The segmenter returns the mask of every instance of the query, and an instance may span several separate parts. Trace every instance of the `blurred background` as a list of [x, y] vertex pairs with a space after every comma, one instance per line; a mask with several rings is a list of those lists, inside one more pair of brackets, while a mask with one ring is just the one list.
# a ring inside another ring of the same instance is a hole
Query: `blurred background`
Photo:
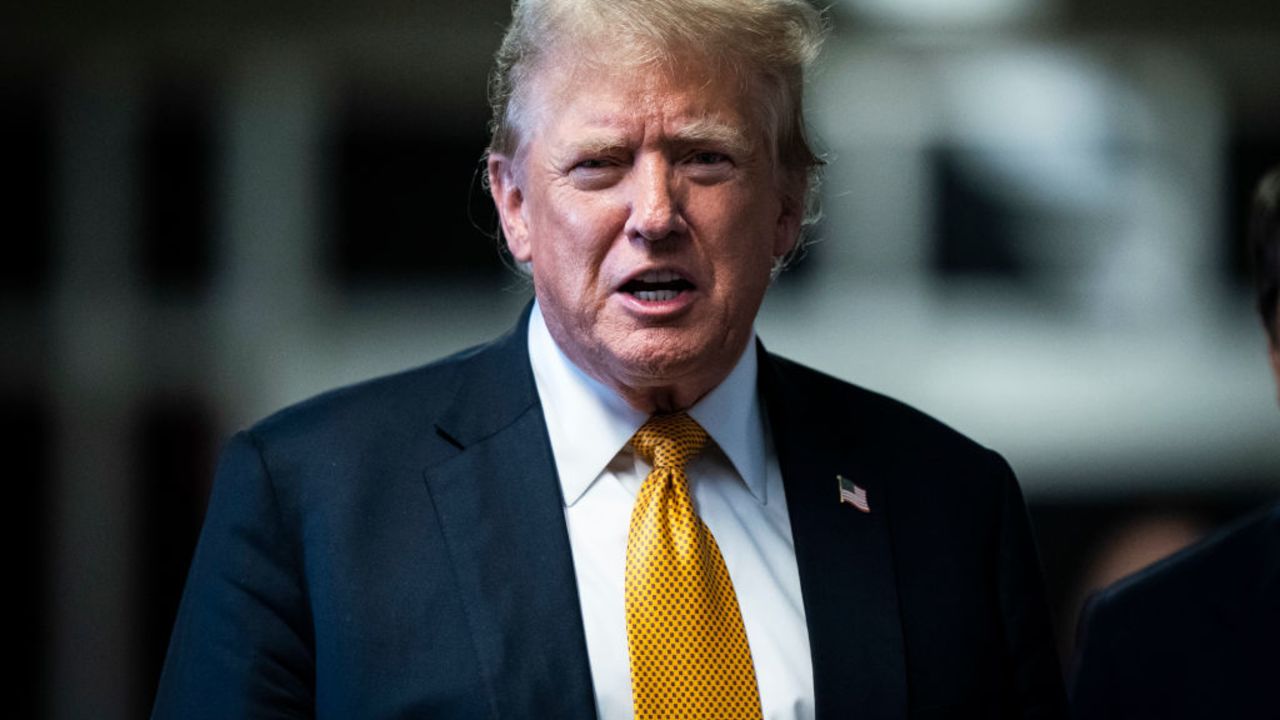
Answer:
[[[150, 703], [220, 445], [232, 431], [279, 407], [336, 385], [426, 362], [505, 331], [531, 293], [502, 263], [491, 232], [495, 219], [477, 178], [486, 137], [485, 74], [510, 10], [507, 0], [365, 2], [89, 0], [8, 7], [0, 27], [0, 238], [0, 450], [6, 459], [15, 596], [16, 717], [143, 717]], [[1280, 157], [1280, 11], [1271, 0], [835, 0], [833, 34], [811, 85], [811, 123], [830, 163], [823, 188], [825, 215], [806, 261], [779, 279], [758, 323], [769, 348], [916, 405], [1004, 453], [1019, 473], [1036, 527], [1065, 654], [1084, 594], [1280, 494], [1280, 417], [1249, 289], [1243, 235], [1250, 185]]]

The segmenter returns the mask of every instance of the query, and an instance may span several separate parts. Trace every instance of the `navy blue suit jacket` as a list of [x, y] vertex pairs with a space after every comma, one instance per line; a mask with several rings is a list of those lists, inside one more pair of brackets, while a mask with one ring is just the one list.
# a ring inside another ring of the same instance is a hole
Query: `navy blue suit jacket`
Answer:
[[1074, 714], [1081, 719], [1133, 718], [1280, 719], [1280, 504], [1244, 519], [1203, 542], [1096, 594], [1082, 613], [1072, 694]]
[[[154, 706], [155, 718], [593, 718], [595, 706], [561, 494], [527, 352], [527, 313], [515, 331], [494, 342], [412, 371], [326, 394], [277, 414], [232, 438], [221, 461]], [[1002, 458], [904, 405], [770, 355], [760, 348], [760, 384], [784, 478], [812, 652], [817, 713], [820, 718], [979, 717], [1060, 717], [1065, 702], [1031, 534], [1016, 481]], [[837, 473], [867, 489], [870, 514], [838, 501]]]

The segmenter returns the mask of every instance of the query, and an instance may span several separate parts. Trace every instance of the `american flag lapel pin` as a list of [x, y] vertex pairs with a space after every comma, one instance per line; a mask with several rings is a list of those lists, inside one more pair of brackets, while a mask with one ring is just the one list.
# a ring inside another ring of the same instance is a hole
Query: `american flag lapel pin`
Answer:
[[866, 490], [852, 481], [841, 475], [837, 475], [839, 491], [839, 498], [841, 503], [847, 503], [865, 513], [870, 512]]

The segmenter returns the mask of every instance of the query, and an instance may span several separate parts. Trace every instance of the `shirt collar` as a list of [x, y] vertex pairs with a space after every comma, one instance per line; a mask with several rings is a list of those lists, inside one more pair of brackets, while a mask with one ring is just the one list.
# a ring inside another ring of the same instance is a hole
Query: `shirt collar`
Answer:
[[743, 353], [728, 376], [689, 410], [688, 414], [702, 426], [725, 454], [758, 502], [766, 505], [766, 452], [764, 428], [757, 391], [758, 358], [755, 349], [754, 329]]
[[[578, 368], [557, 346], [550, 334], [536, 301], [529, 320], [528, 342], [530, 358], [566, 506], [573, 506], [649, 417], [626, 404], [619, 395]], [[754, 330], [745, 350], [727, 377], [688, 411], [718, 445], [759, 503], [766, 504], [766, 454], [763, 422], [757, 395], [757, 365]]]

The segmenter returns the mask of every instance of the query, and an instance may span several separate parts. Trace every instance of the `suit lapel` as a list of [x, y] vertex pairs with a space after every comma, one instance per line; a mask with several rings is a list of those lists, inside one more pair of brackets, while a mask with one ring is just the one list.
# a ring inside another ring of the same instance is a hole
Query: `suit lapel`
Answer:
[[[813, 662], [817, 718], [862, 718], [905, 717], [907, 705], [906, 674], [901, 623], [888, 522], [889, 512], [884, 474], [870, 449], [861, 443], [853, 408], [830, 408], [791, 381], [786, 367], [769, 356], [760, 346], [760, 384], [783, 478], [801, 584]], [[839, 500], [837, 474], [845, 476], [867, 491], [869, 514]]]
[[438, 424], [437, 432], [461, 450], [455, 457], [425, 470], [426, 481], [449, 553], [479, 660], [492, 692], [492, 717], [595, 717], [595, 707], [579, 603], [560, 490], [527, 355], [526, 334], [528, 311], [514, 332], [475, 356], [459, 382], [452, 408]]

